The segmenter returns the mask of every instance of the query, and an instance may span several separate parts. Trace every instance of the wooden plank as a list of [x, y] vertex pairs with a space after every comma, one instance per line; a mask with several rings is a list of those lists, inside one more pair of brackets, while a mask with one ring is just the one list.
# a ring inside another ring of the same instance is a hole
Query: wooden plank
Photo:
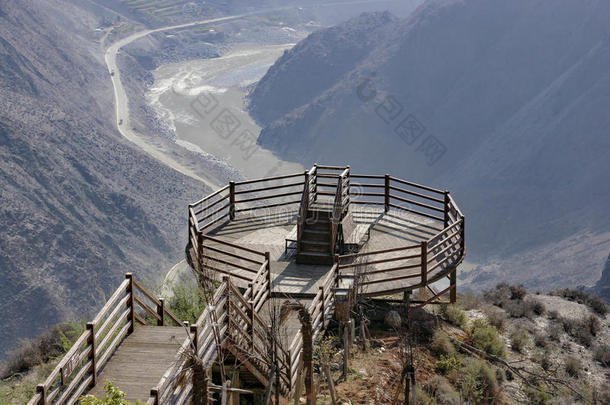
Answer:
[[98, 313], [95, 317], [92, 322], [98, 324], [101, 320], [101, 319], [105, 317], [107, 312], [112, 308], [113, 308], [116, 302], [120, 297], [121, 295], [126, 293], [129, 283], [129, 279], [125, 279]]
[[254, 193], [278, 189], [292, 187], [301, 186], [305, 185], [303, 181], [300, 182], [283, 184], [273, 186], [263, 187], [255, 189], [250, 189], [238, 191], [235, 192], [235, 195]]
[[278, 176], [266, 178], [261, 178], [257, 179], [238, 182], [235, 182], [236, 186], [257, 183], [262, 182], [279, 180], [303, 176], [303, 173], [297, 173], [293, 174]]
[[391, 176], [390, 175], [391, 180], [406, 185], [417, 188], [436, 193], [440, 194], [444, 196], [445, 192], [438, 189], [422, 185]]

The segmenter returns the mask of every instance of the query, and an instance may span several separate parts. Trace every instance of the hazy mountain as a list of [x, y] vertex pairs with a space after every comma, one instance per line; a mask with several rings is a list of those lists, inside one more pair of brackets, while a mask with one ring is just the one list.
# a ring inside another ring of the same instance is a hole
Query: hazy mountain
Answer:
[[185, 205], [205, 193], [204, 186], [156, 162], [137, 150], [113, 129], [114, 107], [112, 88], [99, 43], [101, 34], [93, 31], [100, 21], [85, 2], [58, 0], [40, 1], [0, 1], [0, 284], [0, 357], [22, 337], [32, 336], [46, 326], [66, 318], [81, 319], [99, 308], [127, 271], [133, 271], [139, 278], [154, 280], [171, 265], [182, 259], [186, 230]]
[[[485, 285], [496, 283], [498, 275], [542, 289], [574, 283], [591, 285], [598, 279], [610, 246], [610, 216], [607, 211], [610, 189], [608, 174], [610, 170], [610, 116], [607, 112], [610, 100], [610, 3], [603, 1], [555, 1], [441, 0], [424, 2], [408, 19], [397, 20], [382, 14], [367, 14], [336, 27], [313, 34], [281, 58], [268, 72], [251, 95], [251, 110], [264, 127], [259, 142], [284, 157], [304, 162], [350, 163], [359, 171], [387, 172], [452, 190], [468, 218], [469, 260], [485, 264], [464, 277], [464, 282]], [[360, 43], [360, 32], [371, 32], [371, 42]]]

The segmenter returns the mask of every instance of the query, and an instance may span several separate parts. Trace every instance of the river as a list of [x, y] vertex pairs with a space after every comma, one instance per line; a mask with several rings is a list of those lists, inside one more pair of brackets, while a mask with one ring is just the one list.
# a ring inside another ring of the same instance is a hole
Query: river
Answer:
[[240, 44], [224, 55], [217, 58], [194, 60], [164, 65], [153, 71], [154, 83], [146, 95], [147, 102], [176, 134], [176, 143], [186, 148], [200, 153], [204, 156], [210, 154], [225, 161], [247, 178], [256, 178], [304, 171], [300, 164], [283, 161], [269, 151], [260, 147], [256, 142], [261, 129], [250, 116], [245, 108], [245, 99], [247, 87], [258, 81], [285, 50], [290, 48], [295, 44], [273, 45], [268, 46]]

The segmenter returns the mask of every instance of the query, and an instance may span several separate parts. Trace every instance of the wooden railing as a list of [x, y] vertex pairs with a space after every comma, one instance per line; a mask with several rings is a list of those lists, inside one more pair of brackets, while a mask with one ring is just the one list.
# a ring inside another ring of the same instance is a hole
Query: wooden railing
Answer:
[[[304, 223], [307, 217], [308, 210], [312, 202], [317, 198], [315, 185], [317, 182], [317, 167], [315, 166], [305, 173], [305, 176], [303, 190], [297, 220], [297, 240], [301, 240], [304, 227]], [[297, 244], [297, 253], [299, 253], [301, 249], [300, 244]]]
[[244, 296], [231, 282], [230, 277], [226, 277], [215, 292], [213, 300], [206, 308], [195, 324], [190, 326], [190, 336], [184, 341], [174, 363], [164, 374], [157, 386], [152, 389], [148, 404], [153, 405], [168, 403], [179, 405], [188, 403], [192, 394], [192, 369], [187, 366], [187, 358], [183, 354], [189, 351], [194, 352], [208, 370], [219, 358], [219, 347], [228, 348], [238, 360], [241, 366], [263, 379], [268, 378], [273, 361], [277, 359], [280, 372], [281, 389], [284, 394], [291, 390], [289, 354], [278, 344], [279, 356], [272, 357], [270, 347], [273, 335], [270, 327], [261, 318], [258, 312], [265, 298], [247, 299], [249, 289]]
[[339, 225], [344, 215], [349, 209], [349, 203], [350, 199], [349, 190], [349, 166], [338, 176], [333, 205], [331, 219], [330, 246], [330, 254], [334, 255], [336, 250], [339, 233]]
[[[326, 328], [333, 315], [335, 307], [335, 291], [338, 281], [338, 265], [334, 264], [331, 270], [323, 281], [316, 295], [311, 302], [308, 309], [311, 319], [313, 336], [312, 337], [314, 343], [320, 335], [320, 332]], [[294, 337], [289, 347], [288, 352], [289, 359], [288, 366], [288, 372], [291, 390], [296, 386], [296, 381], [301, 364], [301, 360], [303, 344], [303, 337], [300, 329]]]
[[170, 310], [165, 307], [163, 299], [157, 298], [137, 281], [129, 272], [125, 279], [91, 322], [87, 323], [86, 329], [79, 337], [47, 378], [44, 383], [37, 386], [37, 392], [27, 405], [35, 405], [75, 403], [81, 395], [97, 383], [97, 379], [100, 372], [123, 339], [134, 330], [135, 323], [146, 324], [151, 321], [161, 326], [170, 321], [180, 326], [181, 322]]
[[429, 238], [419, 243], [395, 248], [338, 256], [339, 281], [350, 278], [356, 267], [362, 267], [360, 284], [364, 287], [375, 284], [399, 282], [395, 290], [401, 290], [400, 282], [411, 279], [418, 279], [419, 283], [410, 283], [410, 287], [425, 286], [447, 275], [451, 277], [451, 297], [455, 300], [455, 269], [465, 256], [464, 216], [453, 199], [447, 191], [443, 191], [386, 175], [369, 175], [351, 174], [352, 178], [361, 180], [352, 183], [351, 204], [371, 206], [383, 206], [386, 213], [392, 210], [415, 214], [432, 221], [428, 227]]

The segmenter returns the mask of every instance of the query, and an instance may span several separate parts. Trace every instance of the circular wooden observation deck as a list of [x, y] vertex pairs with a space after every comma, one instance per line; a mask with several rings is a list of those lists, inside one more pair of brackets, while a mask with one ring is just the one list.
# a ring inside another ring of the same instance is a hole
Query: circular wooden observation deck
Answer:
[[233, 182], [201, 200], [189, 206], [189, 242], [187, 248], [187, 258], [191, 266], [209, 277], [220, 279], [229, 276], [233, 283], [243, 288], [251, 287], [266, 298], [272, 296], [314, 297], [324, 283], [332, 277], [335, 291], [347, 290], [357, 282], [360, 293], [371, 296], [384, 295], [424, 287], [445, 277], [450, 279], [448, 291], [455, 295], [456, 269], [465, 256], [464, 217], [449, 192], [436, 189], [386, 175], [351, 174], [349, 167], [315, 165], [308, 172], [240, 182]]

